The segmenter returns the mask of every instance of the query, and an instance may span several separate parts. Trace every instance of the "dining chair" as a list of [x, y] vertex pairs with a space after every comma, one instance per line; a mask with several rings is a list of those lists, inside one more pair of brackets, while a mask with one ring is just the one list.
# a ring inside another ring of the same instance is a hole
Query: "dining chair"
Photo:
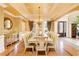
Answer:
[[47, 44], [47, 52], [49, 52], [49, 49], [55, 49], [55, 44], [52, 42], [51, 42]]
[[49, 44], [48, 42], [47, 48], [47, 50], [49, 53], [49, 49], [55, 49], [57, 39], [58, 39], [57, 35], [53, 32], [52, 31], [48, 34], [50, 35], [50, 39], [52, 40]]
[[36, 48], [36, 54], [37, 56], [39, 51], [44, 51], [47, 56], [47, 43], [43, 37], [41, 37], [37, 39]]
[[25, 36], [23, 38], [25, 47], [24, 52], [25, 52], [27, 48], [31, 48], [32, 50], [33, 53], [34, 51], [34, 46], [33, 46], [28, 43], [28, 40], [29, 38]]

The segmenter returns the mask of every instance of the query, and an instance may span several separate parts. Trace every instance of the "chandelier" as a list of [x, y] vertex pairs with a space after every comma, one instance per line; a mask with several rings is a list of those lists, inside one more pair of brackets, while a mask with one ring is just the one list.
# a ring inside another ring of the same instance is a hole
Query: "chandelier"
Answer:
[[38, 7], [39, 11], [38, 16], [39, 20], [38, 18], [39, 21], [38, 22], [39, 27], [41, 25], [40, 16], [40, 6]]

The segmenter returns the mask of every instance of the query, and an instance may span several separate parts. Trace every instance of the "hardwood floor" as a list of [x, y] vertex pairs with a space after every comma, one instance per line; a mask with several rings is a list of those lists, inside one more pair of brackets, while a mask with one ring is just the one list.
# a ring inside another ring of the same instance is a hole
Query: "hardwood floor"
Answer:
[[[4, 52], [0, 54], [0, 56], [36, 56], [36, 55], [35, 51], [33, 54], [31, 51], [28, 51], [24, 52], [24, 42], [22, 41], [20, 41], [16, 43], [11, 45], [4, 49], [6, 50]], [[48, 52], [47, 56], [72, 56], [74, 54], [71, 54], [71, 53], [66, 50], [69, 50], [64, 48], [64, 46], [63, 42], [64, 44], [63, 40], [59, 40], [57, 44], [57, 49], [56, 50], [52, 50], [49, 52]], [[38, 56], [45, 56], [45, 54], [41, 53], [39, 53]], [[72, 52], [74, 51], [72, 50], [71, 48]], [[69, 49], [70, 49], [70, 48], [69, 47]]]

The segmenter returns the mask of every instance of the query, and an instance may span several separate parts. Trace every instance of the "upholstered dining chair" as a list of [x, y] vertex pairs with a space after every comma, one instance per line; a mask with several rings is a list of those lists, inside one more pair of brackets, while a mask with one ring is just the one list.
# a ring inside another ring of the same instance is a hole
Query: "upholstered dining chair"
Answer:
[[27, 48], [31, 48], [32, 50], [33, 53], [34, 51], [34, 46], [33, 46], [28, 43], [28, 40], [29, 38], [25, 36], [23, 38], [25, 47], [24, 52], [25, 52]]
[[48, 34], [50, 35], [50, 39], [53, 41], [51, 42], [47, 45], [47, 50], [49, 53], [49, 49], [55, 49], [57, 39], [58, 39], [57, 35], [53, 32], [52, 31]]
[[41, 37], [37, 39], [36, 48], [36, 54], [37, 56], [39, 51], [44, 51], [47, 56], [47, 43], [43, 37]]

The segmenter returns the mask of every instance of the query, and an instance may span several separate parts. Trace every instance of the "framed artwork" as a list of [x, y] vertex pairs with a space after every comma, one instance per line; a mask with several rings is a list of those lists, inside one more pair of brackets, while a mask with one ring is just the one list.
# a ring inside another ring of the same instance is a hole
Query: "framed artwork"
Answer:
[[8, 30], [12, 28], [13, 24], [10, 18], [5, 17], [4, 20], [4, 29], [7, 29]]

